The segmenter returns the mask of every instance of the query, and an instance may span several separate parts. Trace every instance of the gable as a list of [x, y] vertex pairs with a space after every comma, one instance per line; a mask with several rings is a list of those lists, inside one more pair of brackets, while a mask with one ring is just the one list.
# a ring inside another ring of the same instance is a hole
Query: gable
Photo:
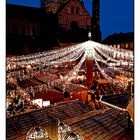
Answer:
[[84, 6], [85, 5], [82, 5], [80, 1], [76, 1], [70, 0], [70, 1], [65, 4], [67, 5], [64, 5], [58, 13], [59, 15], [63, 14], [61, 15], [71, 15], [75, 16], [79, 15], [86, 16], [89, 18], [91, 18], [91, 17], [89, 13]]

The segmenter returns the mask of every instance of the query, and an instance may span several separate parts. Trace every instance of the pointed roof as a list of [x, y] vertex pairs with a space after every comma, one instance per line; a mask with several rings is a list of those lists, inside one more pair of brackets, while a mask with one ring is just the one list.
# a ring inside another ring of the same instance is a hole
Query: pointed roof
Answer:
[[[65, 3], [61, 5], [63, 6], [60, 6], [57, 12], [58, 15], [68, 4], [69, 4], [74, 1], [76, 1], [76, 0], [69, 0]], [[83, 8], [87, 13], [90, 17], [91, 17], [91, 16], [85, 7], [80, 1], [81, 0], [77, 0], [77, 1], [77, 3], [78, 1], [81, 6], [82, 8], [83, 6]]]
[[108, 44], [109, 43], [118, 43], [129, 42], [133, 42], [134, 40], [134, 32], [128, 32], [124, 33], [120, 32], [121, 33], [115, 33], [111, 35], [110, 35], [107, 37], [101, 42], [106, 43]]

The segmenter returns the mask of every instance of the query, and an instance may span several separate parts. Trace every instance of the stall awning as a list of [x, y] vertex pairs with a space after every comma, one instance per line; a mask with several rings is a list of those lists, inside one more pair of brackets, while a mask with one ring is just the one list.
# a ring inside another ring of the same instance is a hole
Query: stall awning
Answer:
[[98, 84], [106, 84], [111, 83], [107, 80], [105, 79], [99, 79], [97, 80], [96, 80]]

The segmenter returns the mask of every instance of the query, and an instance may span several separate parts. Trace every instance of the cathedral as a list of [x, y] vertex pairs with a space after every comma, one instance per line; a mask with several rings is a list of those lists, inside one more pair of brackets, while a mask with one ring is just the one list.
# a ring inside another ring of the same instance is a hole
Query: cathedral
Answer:
[[46, 50], [51, 49], [52, 46], [58, 46], [65, 43], [75, 43], [82, 42], [88, 40], [88, 31], [92, 32], [92, 40], [99, 42], [101, 41], [100, 20], [100, 0], [93, 0], [92, 5], [92, 17], [89, 13], [85, 7], [83, 0], [40, 0], [40, 8], [35, 8], [31, 7], [8, 4], [6, 6], [6, 33], [7, 37], [6, 42], [7, 43], [6, 47], [7, 53], [12, 53], [12, 50], [19, 50], [18, 53], [23, 52], [28, 53], [41, 50], [43, 51]]
[[72, 28], [77, 28], [90, 29], [91, 27], [91, 17], [87, 10], [86, 10], [82, 1], [78, 0], [42, 0], [41, 6], [48, 14], [49, 12], [52, 13], [57, 14], [58, 18], [58, 27], [64, 28], [65, 30], [74, 29]]

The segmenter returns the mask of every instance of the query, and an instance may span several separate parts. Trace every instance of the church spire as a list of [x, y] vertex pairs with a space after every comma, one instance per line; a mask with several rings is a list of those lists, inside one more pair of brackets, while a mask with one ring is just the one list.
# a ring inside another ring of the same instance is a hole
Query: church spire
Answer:
[[93, 0], [92, 5], [92, 32], [93, 40], [99, 42], [101, 41], [101, 37], [100, 24], [100, 0]]

